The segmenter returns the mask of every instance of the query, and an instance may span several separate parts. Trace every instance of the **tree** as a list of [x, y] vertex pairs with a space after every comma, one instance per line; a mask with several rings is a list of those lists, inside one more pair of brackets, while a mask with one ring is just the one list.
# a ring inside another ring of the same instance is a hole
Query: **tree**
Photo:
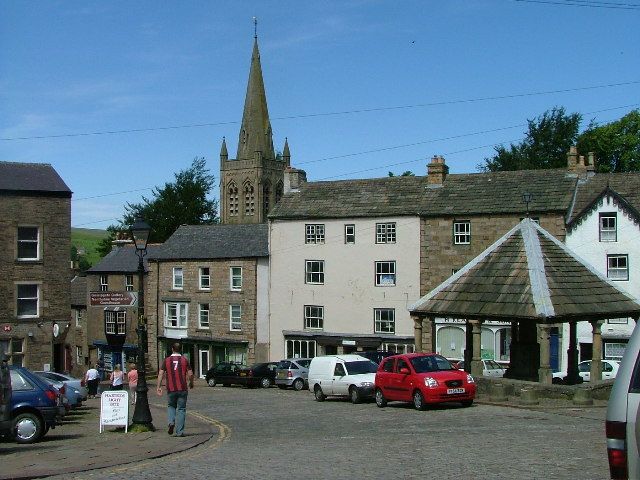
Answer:
[[566, 155], [570, 147], [576, 143], [582, 116], [578, 113], [566, 114], [564, 107], [554, 107], [535, 119], [527, 120], [528, 128], [523, 141], [517, 144], [512, 144], [507, 148], [501, 145], [494, 147], [495, 155], [484, 159], [484, 164], [477, 165], [479, 170], [487, 172], [532, 169], [561, 168], [566, 166]]
[[598, 172], [619, 172], [640, 171], [640, 111], [636, 109], [630, 112], [618, 120], [599, 126], [592, 121], [585, 131], [579, 137], [577, 143], [578, 151], [582, 153], [587, 152], [594, 152], [596, 161], [596, 168]]
[[215, 179], [206, 167], [205, 158], [196, 157], [189, 168], [181, 171], [175, 175], [175, 181], [153, 189], [151, 198], [142, 197], [141, 203], [127, 203], [123, 217], [118, 225], [108, 226], [109, 236], [100, 243], [98, 250], [102, 256], [109, 252], [111, 248], [111, 243], [118, 231], [128, 230], [138, 216], [142, 217], [152, 228], [149, 242], [158, 243], [164, 242], [181, 224], [213, 224], [218, 222], [218, 205], [217, 200], [209, 198]]
[[[411, 171], [405, 171], [399, 176], [415, 176], [415, 174]], [[396, 176], [393, 172], [389, 171], [388, 174], [389, 177], [394, 177]]]

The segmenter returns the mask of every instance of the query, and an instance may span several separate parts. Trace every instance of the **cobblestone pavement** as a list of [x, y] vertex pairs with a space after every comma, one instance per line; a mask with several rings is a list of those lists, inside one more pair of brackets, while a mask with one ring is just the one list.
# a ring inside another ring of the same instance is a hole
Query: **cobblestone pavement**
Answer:
[[601, 406], [574, 409], [571, 405], [542, 405], [533, 410], [475, 403], [471, 408], [439, 407], [423, 412], [414, 411], [409, 405], [393, 404], [384, 409], [377, 408], [374, 403], [354, 405], [342, 400], [314, 401], [310, 392], [218, 387], [210, 388], [202, 386], [190, 393], [188, 410], [217, 419], [225, 428], [210, 441], [185, 453], [121, 467], [103, 469], [76, 475], [78, 479], [100, 480], [126, 477], [130, 479], [165, 478], [169, 475], [192, 478], [257, 478], [264, 479], [301, 478], [393, 478], [490, 479], [608, 479], [604, 428], [605, 409]]

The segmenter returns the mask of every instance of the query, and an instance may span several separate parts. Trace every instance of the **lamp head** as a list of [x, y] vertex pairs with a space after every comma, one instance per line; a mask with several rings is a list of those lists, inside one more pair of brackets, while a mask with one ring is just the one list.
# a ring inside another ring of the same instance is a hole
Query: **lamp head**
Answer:
[[146, 250], [149, 237], [152, 228], [139, 216], [131, 227], [131, 233], [135, 243], [136, 250], [141, 251]]

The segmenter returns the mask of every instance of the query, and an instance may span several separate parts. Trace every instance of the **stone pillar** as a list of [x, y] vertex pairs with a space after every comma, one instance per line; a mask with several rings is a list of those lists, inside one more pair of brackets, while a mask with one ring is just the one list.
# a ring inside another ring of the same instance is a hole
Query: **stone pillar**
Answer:
[[435, 316], [431, 316], [433, 317], [429, 317], [429, 325], [431, 333], [431, 341], [430, 343], [431, 349], [430, 351], [435, 353], [437, 350], [437, 341], [436, 337], [437, 337], [436, 331], [437, 333], [436, 324], [436, 320]]
[[423, 328], [422, 317], [412, 316], [414, 323], [414, 332], [415, 352], [423, 352], [422, 339], [422, 332]]
[[470, 320], [472, 327], [473, 343], [473, 355], [471, 363], [471, 374], [477, 376], [481, 376], [483, 373], [483, 369], [481, 353], [481, 328], [482, 320]]
[[465, 339], [464, 364], [464, 368], [467, 373], [471, 373], [471, 363], [473, 359], [473, 333], [472, 326], [469, 320], [467, 320], [465, 326]]
[[578, 370], [577, 363], [578, 365], [577, 348], [577, 321], [569, 321], [569, 344], [567, 352], [567, 359], [568, 363], [567, 372], [567, 384], [574, 384], [578, 383]]
[[601, 320], [591, 320], [593, 340], [591, 369], [590, 372], [591, 381], [600, 381], [602, 378], [602, 341], [601, 328], [603, 321]]
[[540, 349], [540, 356], [538, 374], [538, 381], [542, 384], [552, 384], [552, 374], [550, 366], [550, 325], [538, 325], [538, 338]]

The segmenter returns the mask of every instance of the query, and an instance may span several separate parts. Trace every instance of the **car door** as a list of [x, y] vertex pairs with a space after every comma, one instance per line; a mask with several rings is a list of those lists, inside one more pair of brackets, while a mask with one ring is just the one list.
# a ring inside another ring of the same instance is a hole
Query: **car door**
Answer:
[[607, 379], [611, 379], [615, 378], [614, 369], [613, 365], [610, 362], [602, 360], [602, 378], [603, 380]]
[[403, 358], [399, 358], [396, 362], [393, 377], [393, 388], [398, 400], [405, 401], [412, 401], [413, 378], [411, 374], [401, 373], [399, 372], [403, 369], [407, 369], [411, 372], [408, 362]]
[[583, 361], [578, 364], [579, 375], [582, 377], [585, 382], [590, 381], [590, 379], [591, 361]]
[[342, 362], [336, 362], [334, 369], [332, 381], [332, 394], [337, 395], [347, 395], [348, 393], [349, 381], [348, 383], [347, 372], [345, 366]]
[[394, 359], [388, 359], [384, 360], [381, 366], [376, 373], [375, 381], [376, 387], [380, 389], [387, 400], [395, 400], [395, 393], [393, 390], [391, 383], [393, 375]]

